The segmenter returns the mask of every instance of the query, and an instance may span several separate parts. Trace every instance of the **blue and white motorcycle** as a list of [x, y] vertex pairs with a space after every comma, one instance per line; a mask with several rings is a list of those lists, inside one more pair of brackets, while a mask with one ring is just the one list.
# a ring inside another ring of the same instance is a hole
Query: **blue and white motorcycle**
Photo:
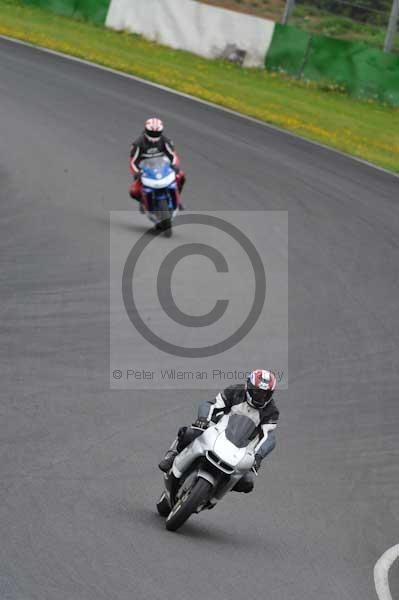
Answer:
[[177, 188], [176, 173], [169, 160], [165, 155], [146, 159], [140, 162], [142, 190], [142, 203], [143, 211], [154, 224], [156, 229], [162, 231], [166, 237], [172, 236], [172, 222], [179, 209]]

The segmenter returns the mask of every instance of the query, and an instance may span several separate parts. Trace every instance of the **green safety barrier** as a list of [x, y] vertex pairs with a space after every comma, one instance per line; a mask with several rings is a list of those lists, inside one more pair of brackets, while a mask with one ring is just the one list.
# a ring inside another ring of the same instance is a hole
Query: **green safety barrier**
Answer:
[[78, 0], [76, 4], [74, 16], [76, 18], [82, 18], [89, 21], [100, 24], [104, 24], [107, 16], [110, 0]]
[[25, 4], [38, 6], [45, 9], [55, 12], [64, 16], [72, 17], [74, 12], [75, 0], [22, 0]]
[[336, 84], [344, 88], [350, 94], [358, 98], [370, 98], [399, 106], [399, 56], [392, 54], [388, 54], [362, 43], [336, 39], [301, 31], [293, 27], [276, 24], [271, 46], [265, 60], [266, 68], [285, 72], [295, 77], [309, 80]]
[[311, 36], [309, 33], [297, 29], [293, 27], [284, 26], [276, 23], [271, 44], [267, 53], [265, 63], [267, 69], [274, 71], [282, 71], [296, 77], [300, 77], [304, 66], [305, 59]]
[[108, 10], [110, 0], [23, 0], [25, 4], [35, 5], [65, 16], [86, 20], [98, 24], [104, 24]]

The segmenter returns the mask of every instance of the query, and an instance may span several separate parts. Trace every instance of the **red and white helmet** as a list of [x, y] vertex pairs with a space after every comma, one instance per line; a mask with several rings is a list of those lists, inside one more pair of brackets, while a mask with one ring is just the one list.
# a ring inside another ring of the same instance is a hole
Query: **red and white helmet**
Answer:
[[271, 371], [259, 369], [251, 372], [246, 383], [246, 398], [249, 405], [258, 409], [263, 408], [271, 401], [276, 385], [276, 375]]
[[164, 126], [162, 120], [158, 118], [149, 118], [145, 123], [145, 127], [144, 131], [146, 136], [150, 141], [154, 142], [158, 142], [163, 132]]

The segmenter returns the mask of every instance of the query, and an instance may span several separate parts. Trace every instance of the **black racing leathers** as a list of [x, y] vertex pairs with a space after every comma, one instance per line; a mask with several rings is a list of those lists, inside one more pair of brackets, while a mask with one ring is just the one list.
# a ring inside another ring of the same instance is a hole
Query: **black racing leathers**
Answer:
[[162, 134], [157, 142], [149, 141], [143, 132], [132, 144], [130, 155], [130, 167], [133, 174], [136, 175], [140, 172], [139, 164], [142, 160], [161, 156], [165, 156], [170, 160], [172, 165], [176, 167], [178, 166], [178, 158], [174, 148], [174, 144], [169, 138]]

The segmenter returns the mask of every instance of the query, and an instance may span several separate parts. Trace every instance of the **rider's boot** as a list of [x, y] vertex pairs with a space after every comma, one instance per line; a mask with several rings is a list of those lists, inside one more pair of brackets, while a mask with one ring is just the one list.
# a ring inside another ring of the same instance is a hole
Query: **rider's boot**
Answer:
[[185, 175], [180, 170], [177, 174], [177, 189], [175, 193], [176, 198], [175, 199], [175, 204], [179, 210], [184, 212], [185, 208], [181, 200], [181, 192], [185, 182]]
[[159, 466], [160, 470], [166, 473], [170, 470], [173, 464], [174, 460], [178, 454], [177, 450], [168, 450], [164, 457], [160, 462], [158, 466]]
[[232, 491], [234, 491], [242, 493], [249, 493], [253, 490], [254, 486], [255, 474], [252, 472], [247, 472], [235, 485], [232, 489]]
[[160, 462], [158, 466], [160, 470], [166, 473], [170, 470], [173, 464], [174, 460], [178, 454], [179, 453], [177, 449], [178, 440], [176, 439], [173, 443], [169, 450], [166, 453], [164, 457]]

